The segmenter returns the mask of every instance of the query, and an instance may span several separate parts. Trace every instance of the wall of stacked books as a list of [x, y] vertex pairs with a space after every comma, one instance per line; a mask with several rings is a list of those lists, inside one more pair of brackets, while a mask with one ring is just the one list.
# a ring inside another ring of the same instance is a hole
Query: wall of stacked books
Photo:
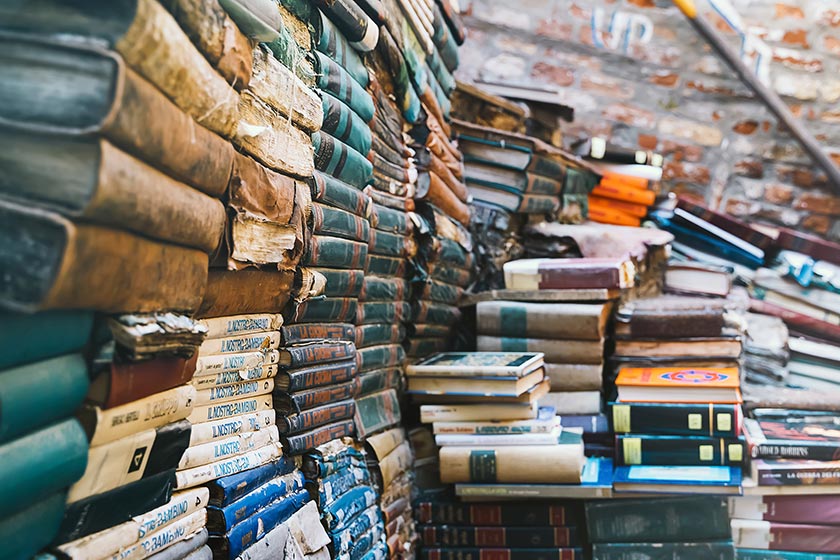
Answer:
[[595, 136], [563, 138], [575, 109], [527, 88], [478, 86], [456, 80], [460, 55], [471, 46], [454, 0], [35, 0], [0, 2], [0, 521], [0, 558], [12, 560], [414, 560], [723, 560], [840, 559], [840, 245], [787, 228], [758, 228], [663, 187], [662, 155]]

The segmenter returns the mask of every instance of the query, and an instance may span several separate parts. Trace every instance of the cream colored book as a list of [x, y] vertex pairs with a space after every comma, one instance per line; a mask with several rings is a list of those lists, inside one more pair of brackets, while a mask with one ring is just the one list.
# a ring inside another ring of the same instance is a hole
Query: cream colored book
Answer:
[[215, 388], [220, 388], [249, 381], [255, 381], [269, 379], [273, 379], [277, 374], [279, 370], [277, 364], [260, 366], [245, 370], [232, 371], [216, 373], [208, 375], [194, 376], [190, 383], [199, 391]]
[[407, 389], [408, 393], [484, 396], [520, 396], [540, 383], [544, 377], [543, 369], [537, 369], [519, 378], [449, 377], [431, 377], [409, 376], [407, 382]]
[[276, 421], [276, 413], [274, 409], [269, 409], [264, 411], [208, 422], [194, 424], [191, 431], [189, 446], [195, 446], [248, 432], [256, 431], [274, 425]]
[[253, 50], [253, 72], [249, 87], [253, 94], [282, 115], [291, 118], [294, 123], [307, 132], [315, 132], [320, 129], [323, 121], [323, 112], [322, 103], [317, 94], [284, 65], [264, 46], [259, 46]]
[[176, 472], [177, 486], [179, 490], [202, 485], [215, 479], [258, 467], [282, 456], [282, 445], [272, 442], [260, 448], [248, 452], [244, 454], [190, 469]]
[[198, 353], [200, 357], [222, 354], [238, 354], [248, 352], [265, 352], [279, 348], [280, 340], [280, 335], [279, 331], [270, 331], [261, 333], [245, 334], [229, 337], [214, 339], [208, 339], [203, 342], [199, 348]]
[[247, 381], [219, 387], [213, 387], [196, 391], [195, 407], [213, 404], [229, 402], [245, 398], [265, 395], [272, 392], [274, 385], [274, 379], [270, 378], [261, 380]]
[[279, 359], [279, 351], [262, 352], [258, 351], [246, 352], [223, 355], [201, 356], [197, 358], [196, 370], [194, 376], [203, 377], [219, 373], [236, 372], [254, 369], [254, 368], [278, 363]]
[[137, 543], [110, 556], [108, 560], [142, 560], [160, 552], [181, 541], [198, 531], [206, 525], [207, 511], [205, 507], [187, 516], [148, 535]]
[[248, 432], [219, 440], [187, 448], [182, 456], [178, 466], [178, 470], [185, 470], [230, 458], [260, 448], [273, 442], [279, 442], [279, 434], [277, 426], [273, 425], [267, 428], [252, 432]]
[[600, 391], [576, 391], [556, 392], [552, 390], [539, 401], [541, 406], [553, 407], [558, 415], [596, 414], [601, 412], [601, 395]]
[[545, 363], [546, 376], [551, 382], [552, 391], [591, 391], [600, 390], [603, 385], [603, 376], [602, 378], [603, 366], [601, 363], [595, 364], [569, 364]]
[[208, 329], [206, 339], [215, 339], [254, 333], [259, 333], [279, 330], [283, 324], [283, 318], [281, 314], [274, 314], [266, 313], [264, 314], [250, 314], [204, 319], [197, 321], [202, 325]]
[[528, 420], [536, 418], [538, 413], [538, 406], [536, 402], [529, 404], [459, 404], [443, 405], [429, 404], [420, 406], [421, 423], [447, 422], [475, 422], [501, 420]]
[[269, 394], [237, 400], [225, 403], [214, 404], [210, 404], [194, 408], [188, 418], [193, 425], [241, 416], [247, 414], [258, 413], [273, 409], [273, 401], [272, 396], [269, 392]]
[[512, 446], [448, 446], [440, 449], [440, 468], [441, 480], [444, 484], [464, 482], [513, 483], [580, 484], [582, 469], [585, 463], [582, 441], [572, 444]]

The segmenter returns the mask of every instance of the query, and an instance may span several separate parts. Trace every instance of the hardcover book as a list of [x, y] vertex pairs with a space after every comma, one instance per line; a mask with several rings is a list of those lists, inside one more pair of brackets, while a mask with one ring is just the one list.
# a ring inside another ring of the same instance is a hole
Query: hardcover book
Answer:
[[472, 434], [476, 435], [491, 434], [522, 434], [551, 433], [560, 423], [559, 417], [554, 415], [554, 410], [549, 407], [539, 409], [537, 418], [528, 420], [496, 421], [479, 422], [475, 421], [434, 421], [433, 426], [433, 434]]
[[628, 402], [630, 403], [610, 403], [612, 427], [616, 434], [642, 434], [681, 435], [695, 436], [700, 435], [727, 438], [737, 438], [741, 433], [743, 414], [739, 404], [710, 404]]
[[742, 352], [742, 343], [739, 337], [710, 337], [708, 338], [694, 338], [666, 340], [662, 339], [627, 339], [617, 338], [615, 345], [615, 355], [624, 357], [647, 358], [658, 358], [681, 357], [685, 359], [692, 358], [703, 358], [712, 357], [722, 359], [738, 359]]
[[532, 371], [520, 377], [489, 376], [483, 377], [474, 376], [464, 377], [443, 376], [427, 377], [414, 374], [407, 377], [407, 392], [413, 394], [424, 394], [428, 395], [445, 394], [456, 396], [519, 397], [543, 381], [545, 372], [540, 368]]
[[750, 462], [752, 480], [760, 486], [796, 486], [835, 485], [840, 484], [840, 461], [797, 460], [793, 459], [766, 460], [760, 459], [755, 459]]
[[342, 341], [353, 341], [355, 337], [355, 327], [350, 324], [331, 323], [312, 323], [293, 325], [286, 325], [280, 329], [282, 342], [284, 346], [294, 345], [315, 340], [334, 339]]
[[840, 460], [840, 434], [835, 427], [834, 418], [828, 418], [828, 422], [824, 423], [793, 419], [758, 418], [744, 420], [744, 433], [752, 458], [767, 459], [792, 459], [834, 461]]
[[383, 391], [363, 396], [356, 400], [356, 412], [355, 416], [356, 434], [357, 439], [364, 439], [369, 435], [399, 424], [401, 417], [399, 400], [397, 393], [394, 389], [388, 389]]
[[296, 368], [314, 363], [335, 362], [353, 358], [356, 354], [355, 346], [352, 341], [338, 340], [320, 340], [297, 345], [287, 346], [280, 350], [280, 365], [290, 368]]
[[461, 353], [453, 352], [451, 353], [440, 353], [406, 367], [406, 375], [452, 377], [484, 376], [521, 377], [541, 367], [542, 363], [542, 357], [541, 353], [485, 352]]
[[428, 404], [439, 404], [443, 405], [458, 404], [465, 405], [480, 404], [484, 405], [511, 404], [525, 406], [535, 404], [549, 394], [550, 384], [549, 380], [545, 379], [519, 396], [459, 394], [425, 394], [417, 393], [412, 395], [413, 402], [423, 405]]
[[275, 384], [277, 392], [287, 392], [294, 393], [299, 391], [327, 385], [333, 385], [350, 381], [356, 376], [356, 365], [354, 361], [346, 360], [343, 361], [287, 370], [278, 374]]
[[585, 258], [551, 259], [543, 258], [541, 259], [525, 259], [510, 261], [504, 264], [505, 288], [513, 290], [578, 289], [600, 288], [615, 289], [623, 289], [633, 287], [634, 283], [635, 268], [630, 260], [598, 258]]
[[282, 415], [287, 415], [330, 403], [355, 398], [360, 392], [360, 380], [351, 380], [346, 382], [290, 393], [277, 391], [273, 395], [273, 403], [276, 410]]
[[508, 502], [493, 504], [471, 504], [460, 502], [434, 501], [436, 502], [421, 501], [415, 505], [416, 520], [422, 524], [436, 524], [466, 526], [525, 527], [543, 526], [560, 527], [575, 525], [583, 518], [578, 505], [572, 502], [550, 504], [543, 502], [520, 503]]
[[356, 411], [356, 401], [351, 399], [343, 401], [334, 402], [282, 417], [279, 422], [280, 432], [285, 436], [295, 434], [313, 429], [324, 425], [353, 417]]
[[355, 422], [352, 420], [344, 420], [338, 422], [319, 427], [312, 431], [282, 438], [283, 448], [289, 455], [299, 455], [335, 439], [346, 437], [352, 437], [355, 432]]
[[[0, 369], [5, 369], [80, 351], [89, 339], [94, 320], [94, 313], [87, 311], [55, 311], [32, 314], [26, 313], [14, 313], [3, 311], [0, 315], [0, 339], [5, 341], [9, 348], [15, 348], [14, 352], [0, 352]], [[48, 345], [42, 344], [45, 337], [52, 342]]]
[[222, 459], [218, 461], [200, 466], [176, 472], [177, 488], [181, 490], [202, 485], [222, 476], [234, 474], [266, 464], [282, 455], [282, 448], [279, 443], [272, 442], [264, 446], [245, 453], [241, 455]]
[[840, 535], [835, 527], [824, 525], [791, 524], [739, 519], [732, 519], [732, 537], [736, 547], [743, 548], [783, 550], [818, 553], [840, 553]]
[[476, 308], [478, 333], [507, 337], [520, 337], [524, 335], [531, 338], [589, 340], [598, 340], [603, 339], [611, 306], [605, 304], [557, 303], [541, 303], [498, 301], [478, 302]]
[[[735, 560], [736, 552], [732, 541], [721, 540], [713, 542], [685, 543], [654, 542], [648, 543], [601, 543], [593, 545], [593, 556], [601, 560], [628, 560], [632, 559], [659, 560]], [[737, 550], [737, 558], [741, 559], [740, 550]]]
[[369, 197], [363, 192], [329, 175], [316, 171], [313, 176], [311, 187], [313, 201], [321, 202], [352, 213], [363, 218], [367, 218], [371, 212], [370, 208], [371, 202]]
[[562, 340], [558, 339], [502, 337], [479, 334], [476, 339], [477, 349], [482, 352], [525, 352], [542, 353], [546, 362], [557, 364], [602, 364], [604, 351], [604, 339], [596, 340]]
[[532, 420], [538, 417], [538, 408], [536, 403], [518, 404], [453, 404], [449, 405], [435, 404], [425, 404], [420, 407], [421, 423], [449, 422], [478, 422]]
[[293, 473], [296, 467], [295, 462], [286, 456], [250, 470], [218, 478], [207, 485], [210, 491], [210, 506], [219, 508], [224, 507], [249, 494], [254, 490], [272, 480]]
[[840, 511], [837, 507], [838, 501], [836, 495], [818, 495], [758, 496], [743, 496], [730, 499], [729, 505], [730, 516], [734, 518], [785, 523], [796, 523], [840, 526]]
[[621, 368], [615, 382], [617, 387], [620, 402], [667, 402], [690, 403], [733, 403], [737, 404], [741, 402], [739, 373], [737, 368], [699, 369], [687, 369], [659, 367], [655, 368]]
[[741, 440], [706, 437], [679, 436], [625, 435], [617, 435], [616, 440], [616, 464], [625, 465], [743, 465], [745, 461], [745, 445]]
[[742, 475], [740, 467], [709, 466], [694, 467], [690, 466], [661, 466], [638, 465], [634, 466], [617, 467], [614, 474], [613, 485], [616, 492], [676, 494], [707, 494], [720, 495], [729, 494], [740, 495]]

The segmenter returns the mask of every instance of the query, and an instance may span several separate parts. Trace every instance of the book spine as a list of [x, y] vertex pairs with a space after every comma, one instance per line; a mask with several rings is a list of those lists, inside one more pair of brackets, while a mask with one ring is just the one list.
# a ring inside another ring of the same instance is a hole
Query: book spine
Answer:
[[388, 389], [400, 389], [402, 386], [402, 370], [399, 368], [391, 368], [366, 372], [359, 377], [359, 384], [358, 395], [366, 395]]
[[356, 404], [354, 400], [343, 401], [322, 406], [301, 412], [283, 419], [283, 423], [280, 428], [281, 432], [285, 435], [290, 435], [349, 418], [353, 416], [356, 410]]
[[367, 257], [365, 269], [367, 274], [388, 277], [393, 277], [402, 278], [406, 276], [407, 272], [406, 260], [378, 255], [370, 254]]
[[229, 475], [214, 480], [208, 484], [210, 491], [210, 505], [217, 508], [221, 508], [229, 505], [252, 492], [256, 489], [274, 479], [293, 473], [297, 468], [298, 463], [290, 457], [284, 456], [278, 459], [256, 467], [252, 469]]
[[356, 406], [355, 424], [358, 438], [363, 438], [370, 434], [398, 424], [400, 420], [400, 408], [396, 392], [392, 389], [362, 397], [357, 399]]
[[456, 323], [461, 317], [461, 313], [458, 307], [421, 301], [414, 304], [414, 309], [413, 320], [420, 323], [428, 322], [434, 324], [441, 324], [450, 325]]
[[295, 472], [276, 478], [257, 488], [230, 504], [224, 507], [211, 506], [208, 510], [208, 529], [215, 534], [226, 534], [237, 524], [250, 517], [279, 499], [283, 499], [291, 494], [297, 494], [304, 486], [304, 479], [300, 470]]
[[219, 354], [239, 354], [258, 351], [265, 351], [279, 348], [280, 339], [280, 335], [279, 331], [271, 331], [269, 332], [216, 339], [209, 339], [204, 341], [199, 348], [199, 356], [201, 357]]
[[353, 341], [355, 336], [355, 331], [354, 326], [349, 324], [329, 323], [308, 323], [306, 324], [300, 324], [284, 326], [281, 330], [281, 337], [284, 345], [288, 346], [299, 343], [315, 340], [334, 339], [346, 341]]
[[355, 432], [355, 423], [351, 420], [346, 420], [318, 428], [311, 432], [303, 434], [288, 436], [283, 438], [283, 447], [289, 455], [298, 455], [303, 453], [308, 450], [313, 449], [330, 441], [336, 439], [343, 437], [352, 437]]
[[472, 281], [472, 270], [462, 269], [451, 267], [434, 267], [431, 273], [433, 279], [463, 287], [467, 286]]
[[85, 421], [88, 426], [88, 433], [93, 433], [89, 444], [94, 447], [126, 437], [146, 429], [155, 428], [186, 418], [191, 415], [196, 394], [195, 389], [187, 384], [180, 387], [114, 408], [103, 410], [96, 408], [90, 409], [85, 416], [91, 416], [91, 422]]
[[375, 302], [373, 303], [364, 303], [358, 306], [356, 316], [356, 324], [359, 325], [379, 324], [386, 323], [390, 326], [398, 327], [399, 323], [407, 321], [411, 310], [409, 304], [405, 302]]
[[255, 468], [281, 456], [282, 448], [279, 444], [272, 442], [262, 447], [243, 454], [218, 461], [213, 463], [176, 472], [176, 486], [180, 490], [202, 485], [219, 478]]
[[840, 446], [796, 444], [798, 443], [792, 442], [750, 445], [750, 453], [752, 458], [767, 459], [790, 459], [805, 460], [828, 461], [836, 461], [840, 453]]
[[309, 242], [301, 264], [311, 266], [330, 268], [355, 269], [362, 269], [367, 258], [368, 244], [333, 237], [321, 236], [313, 236]]
[[319, 502], [322, 507], [332, 503], [353, 488], [360, 485], [370, 485], [370, 470], [359, 468], [349, 468], [325, 478], [318, 483]]
[[521, 201], [516, 211], [523, 213], [549, 213], [556, 212], [559, 206], [559, 199], [555, 196], [549, 196], [530, 194], [524, 194]]
[[256, 413], [246, 414], [241, 416], [196, 424], [192, 426], [189, 445], [194, 446], [207, 443], [229, 437], [270, 427], [276, 423], [276, 412], [272, 409]]
[[429, 525], [418, 528], [423, 544], [430, 547], [442, 547], [457, 546], [499, 548], [512, 547], [537, 548], [560, 547], [573, 547], [578, 545], [579, 541], [576, 527], [531, 527], [527, 528], [509, 527], [464, 527], [441, 525]]
[[366, 154], [370, 151], [372, 143], [372, 132], [370, 127], [348, 106], [340, 100], [326, 92], [322, 97], [322, 108], [324, 116], [322, 130], [339, 140], [347, 144], [362, 154]]
[[434, 548], [430, 547], [422, 550], [421, 560], [509, 560], [513, 558], [520, 560], [583, 560], [582, 549], [578, 548], [465, 548], [461, 547], [449, 548]]
[[324, 367], [312, 368], [308, 368], [301, 370], [287, 372], [289, 382], [286, 391], [292, 392], [319, 387], [326, 385], [332, 385], [346, 382], [352, 379], [355, 375], [356, 367], [354, 362], [340, 362]]
[[745, 455], [744, 444], [738, 440], [718, 438], [693, 437], [649, 436], [643, 437], [618, 435], [616, 446], [616, 464], [631, 465], [734, 465], [739, 466], [744, 463]]
[[[378, 324], [359, 325], [356, 330], [356, 345], [358, 349], [375, 345], [398, 343], [404, 339], [406, 334], [405, 328], [398, 324], [394, 324], [376, 323]], [[357, 322], [362, 323], [360, 322], [357, 317]]]
[[840, 468], [816, 468], [790, 469], [783, 466], [777, 467], [771, 464], [764, 463], [757, 466], [753, 464], [753, 470], [757, 472], [756, 483], [760, 486], [796, 486], [829, 485], [840, 484]]
[[265, 354], [260, 351], [225, 355], [201, 356], [197, 357], [196, 369], [193, 377], [200, 377], [223, 373], [232, 372], [237, 373], [244, 370], [249, 371], [256, 368], [263, 367], [266, 363], [270, 363], [269, 358], [273, 355], [279, 359], [279, 354], [270, 352]]
[[405, 212], [398, 211], [378, 204], [373, 204], [372, 223], [376, 229], [397, 234], [408, 235], [413, 231], [413, 224], [408, 218]]
[[278, 364], [264, 366], [259, 366], [251, 369], [238, 371], [231, 371], [196, 377], [193, 377], [191, 382], [198, 392], [212, 388], [219, 388], [247, 382], [256, 382], [260, 380], [267, 380], [276, 377], [278, 370]]
[[283, 410], [282, 413], [288, 413], [307, 410], [333, 402], [341, 401], [355, 397], [359, 390], [358, 385], [355, 380], [347, 382], [306, 391], [296, 392], [291, 394], [285, 393], [275, 393], [275, 407], [279, 408], [279, 401], [285, 399], [289, 402], [285, 405], [289, 410]]
[[372, 177], [373, 171], [373, 165], [364, 156], [355, 149], [324, 132], [320, 131], [312, 134], [312, 143], [315, 150], [315, 156], [314, 160], [315, 168], [360, 189], [366, 185]]
[[655, 194], [653, 191], [643, 190], [618, 184], [606, 184], [602, 183], [596, 187], [590, 193], [595, 196], [613, 199], [639, 205], [650, 206], [655, 200]]
[[[735, 560], [736, 556], [736, 551], [731, 541], [720, 541], [722, 542], [698, 543], [616, 543], [594, 544], [593, 549], [593, 555], [599, 559], [608, 560], [629, 560], [643, 553], [645, 558], [653, 560], [662, 559], [685, 560]], [[741, 553], [739, 549], [737, 557], [741, 559]]]
[[541, 195], [556, 196], [560, 194], [562, 190], [563, 183], [534, 173], [527, 173], [527, 184], [524, 192]]
[[284, 321], [281, 314], [256, 314], [221, 317], [200, 320], [199, 324], [203, 325], [207, 330], [206, 338], [210, 339], [223, 338], [242, 335], [275, 331], [281, 328]]
[[312, 201], [320, 202], [331, 205], [364, 218], [369, 214], [370, 200], [366, 194], [359, 190], [346, 184], [331, 176], [316, 171], [312, 183]]
[[324, 298], [320, 299], [310, 299], [298, 305], [294, 313], [294, 322], [323, 322], [333, 320], [340, 322], [348, 322], [353, 321], [357, 310], [358, 302], [357, 298]]
[[[732, 524], [732, 533], [735, 546], [739, 548], [760, 548], [801, 551], [805, 551], [825, 553], [840, 553], [840, 540], [835, 527], [823, 525], [791, 524], [749, 521], [735, 519]], [[823, 555], [812, 554], [817, 558]]]
[[174, 544], [182, 541], [199, 531], [206, 525], [207, 510], [203, 508], [150, 534], [133, 545], [122, 550], [111, 556], [109, 560], [136, 559], [141, 559], [160, 552]]
[[382, 278], [373, 276], [369, 276], [364, 278], [362, 291], [360, 295], [360, 301], [369, 302], [392, 302], [405, 300], [408, 294], [408, 285], [406, 281], [398, 278]]
[[544, 268], [539, 271], [539, 289], [571, 289], [596, 287], [601, 288], [621, 288], [621, 271], [615, 266], [578, 268], [573, 267]]
[[687, 404], [672, 405], [668, 404], [664, 405], [623, 403], [613, 403], [611, 407], [611, 416], [613, 431], [618, 434], [652, 434], [721, 437], [737, 438], [740, 433], [740, 405], [712, 404], [693, 405]]
[[261, 396], [234, 401], [226, 403], [205, 405], [194, 408], [188, 418], [191, 423], [195, 424], [219, 420], [228, 419], [247, 414], [258, 413], [272, 409], [273, 405], [271, 395], [267, 394]]
[[369, 486], [358, 486], [342, 496], [335, 502], [329, 506], [324, 508], [322, 517], [329, 532], [334, 534], [345, 529], [355, 516], [377, 503], [377, 495], [373, 488]]
[[369, 251], [372, 254], [401, 258], [413, 257], [417, 251], [416, 244], [412, 238], [375, 229], [370, 232]]
[[382, 484], [385, 489], [390, 488], [392, 483], [403, 473], [407, 472], [411, 469], [414, 459], [414, 455], [412, 451], [410, 442], [404, 441], [379, 461], [379, 468], [382, 479]]
[[358, 372], [360, 373], [375, 369], [400, 365], [405, 360], [405, 351], [401, 345], [381, 345], [362, 349], [356, 352], [356, 363]]
[[[528, 446], [499, 446], [489, 449], [474, 447], [443, 447], [440, 451], [440, 463], [441, 481], [445, 483], [466, 482], [485, 483], [526, 483], [531, 482], [569, 484], [579, 484], [583, 460], [582, 445], [560, 445], [556, 446], [530, 445]], [[526, 469], [518, 458], [524, 455], [530, 457]]]
[[458, 286], [440, 282], [431, 281], [424, 286], [421, 296], [436, 302], [452, 305], [456, 305], [460, 299], [463, 292], [462, 288]]
[[476, 307], [478, 332], [482, 334], [510, 337], [526, 336], [534, 338], [588, 340], [600, 340], [603, 336], [604, 327], [600, 317], [602, 308], [584, 304], [531, 304], [501, 301], [478, 302]]
[[102, 403], [96, 402], [106, 409], [129, 403], [185, 384], [190, 383], [193, 373], [191, 363], [182, 358], [172, 358], [161, 357], [140, 362], [111, 363], [109, 372], [101, 374], [108, 377], [108, 387], [107, 394]]
[[194, 403], [194, 407], [240, 400], [244, 398], [260, 396], [271, 392], [274, 387], [274, 379], [266, 379], [255, 381], [246, 381], [234, 384], [217, 387], [213, 387], [196, 391], [196, 397]]
[[353, 241], [368, 242], [370, 238], [370, 226], [368, 221], [352, 213], [320, 204], [313, 203], [311, 216], [313, 233], [327, 236], [331, 236], [349, 239]]
[[433, 428], [435, 434], [468, 434], [480, 435], [503, 434], [525, 434], [548, 433], [555, 429], [557, 424], [540, 420], [532, 421], [496, 422], [435, 422]]
[[178, 464], [180, 470], [189, 469], [216, 462], [260, 448], [270, 443], [279, 441], [278, 428], [274, 425], [254, 432], [247, 432], [222, 439], [190, 447], [184, 452]]
[[301, 366], [314, 363], [333, 362], [355, 357], [355, 350], [354, 345], [350, 342], [339, 343], [331, 340], [329, 343], [319, 344], [312, 344], [286, 347], [284, 350], [289, 356], [289, 367]]
[[[367, 82], [367, 75], [363, 65], [358, 58], [351, 62], [346, 61], [344, 56], [337, 56], [328, 52], [327, 45], [333, 45], [337, 46], [341, 43], [334, 38], [326, 38], [326, 35], [332, 35], [329, 30], [330, 25], [324, 25], [324, 33], [316, 53], [321, 71], [317, 83], [318, 88], [327, 91], [351, 107], [365, 122], [370, 122], [376, 112], [372, 98], [364, 89]], [[343, 54], [348, 54], [352, 57], [357, 55], [352, 48], [341, 49]], [[325, 18], [320, 19], [325, 22]]]
[[324, 288], [323, 295], [329, 298], [340, 297], [358, 297], [363, 288], [365, 279], [364, 275], [364, 271], [358, 270], [310, 269], [322, 275], [326, 278], [326, 287]]

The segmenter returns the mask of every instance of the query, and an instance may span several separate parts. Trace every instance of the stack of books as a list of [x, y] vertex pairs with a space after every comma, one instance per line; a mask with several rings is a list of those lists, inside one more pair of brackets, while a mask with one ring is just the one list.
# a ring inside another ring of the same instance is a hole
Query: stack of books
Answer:
[[695, 558], [707, 560], [732, 560], [736, 558], [730, 528], [727, 502], [726, 498], [706, 496], [690, 497], [668, 497], [641, 499], [597, 500], [586, 502], [586, 523], [593, 556], [599, 560], [622, 560], [635, 557], [654, 558]]
[[[440, 448], [440, 475], [442, 483], [579, 483], [584, 460], [582, 439], [579, 431], [563, 431], [550, 408], [540, 418], [537, 404], [549, 390], [549, 381], [545, 377], [542, 353], [439, 353], [407, 368], [408, 392], [421, 406], [421, 420], [435, 425], [443, 419], [451, 419], [450, 433], [438, 433], [434, 438]], [[494, 421], [507, 420], [502, 426], [509, 433], [494, 433]], [[519, 461], [522, 455], [530, 457], [526, 466]]]
[[423, 546], [420, 557], [426, 560], [472, 560], [490, 557], [502, 557], [527, 559], [552, 558], [563, 560], [580, 560], [584, 558], [583, 550], [586, 546], [585, 525], [581, 502], [525, 503], [516, 502], [467, 504], [442, 500], [432, 501], [420, 500], [415, 506], [418, 529]]
[[318, 503], [323, 524], [329, 537], [329, 548], [332, 558], [350, 557], [357, 558], [369, 557], [376, 558], [386, 558], [389, 554], [386, 538], [386, 523], [379, 505], [378, 494], [375, 488], [363, 452], [356, 448], [350, 438], [340, 438], [325, 444], [309, 452], [304, 456], [302, 469], [306, 477], [308, 487]]
[[412, 509], [414, 482], [413, 466], [414, 458], [411, 444], [402, 426], [383, 432], [367, 439], [365, 445], [366, 459], [374, 485], [378, 490], [380, 497], [380, 505], [384, 519], [388, 548], [392, 555], [411, 558], [415, 556], [418, 537], [416, 532]]
[[55, 538], [63, 517], [68, 487], [84, 475], [88, 452], [88, 442], [83, 428], [73, 416], [88, 390], [88, 367], [80, 352], [90, 337], [94, 320], [93, 313], [81, 311], [51, 311], [28, 315], [3, 311], [0, 315], [0, 336], [9, 349], [0, 358], [0, 400], [4, 409], [0, 421], [0, 456], [4, 457], [0, 469], [9, 483], [0, 507], [0, 539], [10, 557], [29, 558]]

